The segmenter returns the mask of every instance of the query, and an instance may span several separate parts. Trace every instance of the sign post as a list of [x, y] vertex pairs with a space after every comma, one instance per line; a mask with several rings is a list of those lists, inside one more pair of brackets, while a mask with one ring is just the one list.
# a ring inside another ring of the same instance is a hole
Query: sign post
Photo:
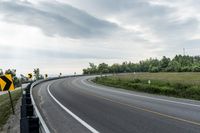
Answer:
[[148, 84], [151, 85], [151, 80], [148, 80]]
[[0, 76], [0, 84], [1, 88], [0, 86], [0, 91], [8, 91], [9, 96], [12, 109], [13, 114], [15, 114], [14, 109], [13, 103], [10, 91], [14, 90], [14, 88], [15, 90], [14, 85], [11, 74], [5, 74], [7, 75]]
[[10, 100], [11, 105], [13, 114], [15, 114], [13, 103], [10, 91], [8, 91]]

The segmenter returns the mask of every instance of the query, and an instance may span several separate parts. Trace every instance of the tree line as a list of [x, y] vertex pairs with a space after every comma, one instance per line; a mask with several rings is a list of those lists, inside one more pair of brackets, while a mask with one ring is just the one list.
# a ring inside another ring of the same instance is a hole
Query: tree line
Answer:
[[83, 74], [94, 74], [113, 73], [117, 73], [136, 72], [200, 72], [200, 56], [178, 55], [175, 56], [175, 57], [171, 59], [165, 56], [163, 56], [161, 60], [154, 58], [147, 59], [145, 60], [139, 61], [139, 63], [125, 62], [124, 62], [121, 64], [116, 63], [111, 65], [109, 65], [105, 63], [101, 63], [98, 65], [93, 64], [95, 63], [89, 63], [89, 67], [84, 69], [83, 70]]

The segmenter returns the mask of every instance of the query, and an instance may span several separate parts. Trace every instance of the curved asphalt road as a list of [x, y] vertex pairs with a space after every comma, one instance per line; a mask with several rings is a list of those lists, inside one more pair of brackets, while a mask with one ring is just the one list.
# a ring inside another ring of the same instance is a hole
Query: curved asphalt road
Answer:
[[[103, 133], [200, 133], [200, 102], [196, 101], [153, 95], [135, 92], [98, 85], [86, 80], [91, 77], [75, 77], [62, 79], [45, 82], [34, 87], [33, 90], [33, 96], [37, 106], [38, 106], [39, 110], [51, 132], [60, 133], [88, 133], [97, 131]], [[87, 125], [82, 124], [65, 110], [61, 106], [68, 109], [69, 110], [92, 128], [92, 130], [88, 129]], [[62, 105], [60, 106], [55, 100], [56, 99]]]

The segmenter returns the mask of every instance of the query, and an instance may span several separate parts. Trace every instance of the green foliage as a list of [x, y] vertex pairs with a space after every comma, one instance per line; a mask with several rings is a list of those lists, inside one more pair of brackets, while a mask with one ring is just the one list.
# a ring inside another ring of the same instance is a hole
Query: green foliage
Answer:
[[159, 68], [157, 67], [151, 67], [149, 71], [150, 72], [159, 72]]
[[116, 73], [135, 72], [178, 72], [200, 72], [200, 56], [187, 56], [177, 55], [172, 59], [168, 58], [164, 56], [161, 60], [151, 58], [146, 60], [140, 61], [139, 63], [125, 62], [121, 63], [123, 64], [116, 64], [116, 63], [110, 66], [108, 64], [104, 63], [102, 63], [97, 66], [92, 63], [90, 63], [90, 67], [85, 69], [83, 69], [83, 74], [93, 74], [112, 73]]
[[41, 69], [38, 68], [34, 69], [34, 75], [36, 80], [43, 79], [44, 79], [44, 76], [40, 74], [40, 70]]
[[166, 71], [166, 69], [168, 66], [171, 60], [169, 60], [171, 59], [164, 56], [163, 57], [160, 62], [160, 66], [162, 70], [162, 71]]
[[[94, 82], [105, 85], [120, 88], [124, 88], [124, 89], [137, 91], [150, 93], [177, 97], [193, 99], [198, 100], [200, 100], [200, 84], [195, 82], [191, 79], [192, 80], [188, 82], [184, 82], [188, 80], [184, 77], [188, 77], [188, 75], [193, 75], [194, 77], [199, 76], [199, 75], [192, 73], [183, 73], [179, 75], [175, 75], [178, 77], [176, 78], [170, 76], [174, 76], [170, 73], [152, 74], [147, 73], [143, 73], [142, 75], [146, 75], [145, 77], [153, 78], [151, 80], [151, 85], [148, 84], [148, 80], [144, 78], [141, 76], [133, 79], [133, 77], [128, 75], [124, 76], [116, 76], [102, 77], [98, 77], [93, 80]], [[160, 75], [159, 76], [158, 80], [156, 75]], [[151, 77], [148, 76], [151, 75]]]
[[[1, 133], [1, 129], [8, 119], [12, 112], [10, 102], [9, 95], [7, 94], [3, 94], [5, 95], [1, 95], [0, 98], [0, 131]], [[18, 100], [20, 99], [21, 95], [21, 91], [20, 89], [12, 92], [11, 93], [14, 106], [16, 105]]]
[[108, 64], [104, 63], [102, 63], [98, 65], [98, 72], [102, 74], [103, 73], [109, 73], [109, 68]]
[[131, 82], [134, 83], [141, 83], [141, 80], [139, 79], [135, 79]]
[[200, 72], [200, 64], [198, 65], [193, 66], [192, 71], [195, 72]]
[[35, 68], [37, 69], [34, 69], [34, 75], [36, 79], [37, 80], [38, 80], [40, 76], [40, 72], [39, 68]]

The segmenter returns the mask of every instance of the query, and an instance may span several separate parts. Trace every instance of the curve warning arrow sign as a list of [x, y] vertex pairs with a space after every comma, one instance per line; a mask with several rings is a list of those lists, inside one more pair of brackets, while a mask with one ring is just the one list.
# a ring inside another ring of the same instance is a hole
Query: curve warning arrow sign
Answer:
[[33, 75], [32, 77], [32, 73], [29, 73], [28, 76], [29, 79], [32, 79]]
[[14, 86], [11, 74], [6, 74], [8, 75], [0, 76], [0, 91], [10, 91], [15, 89]]

